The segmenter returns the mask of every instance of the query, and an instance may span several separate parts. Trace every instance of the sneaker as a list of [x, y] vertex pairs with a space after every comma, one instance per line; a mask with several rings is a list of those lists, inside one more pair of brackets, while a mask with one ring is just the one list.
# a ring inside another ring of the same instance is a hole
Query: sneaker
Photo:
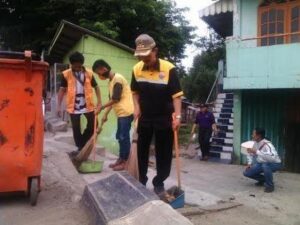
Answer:
[[158, 195], [159, 195], [164, 192], [165, 192], [165, 190], [164, 186], [155, 186], [154, 188], [154, 192]]
[[115, 166], [113, 168], [114, 171], [120, 171], [125, 170], [126, 162], [125, 160], [121, 160], [121, 162]]
[[255, 186], [260, 186], [258, 187], [263, 186], [264, 186], [264, 182], [263, 181], [259, 181], [255, 183]]
[[209, 157], [207, 156], [205, 156], [201, 158], [201, 161], [208, 161]]
[[122, 160], [120, 158], [116, 160], [115, 163], [109, 164], [109, 168], [113, 168], [121, 163]]
[[274, 191], [274, 187], [265, 187], [265, 188], [264, 192], [269, 193], [273, 192]]

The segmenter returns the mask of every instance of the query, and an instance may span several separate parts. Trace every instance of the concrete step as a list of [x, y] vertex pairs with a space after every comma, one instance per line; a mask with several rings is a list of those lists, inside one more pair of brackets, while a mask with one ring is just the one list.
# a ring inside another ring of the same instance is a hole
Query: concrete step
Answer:
[[47, 122], [45, 127], [47, 131], [52, 132], [50, 133], [63, 132], [67, 132], [68, 128], [68, 123], [64, 121], [58, 120], [52, 120], [51, 122]]
[[233, 93], [219, 93], [217, 97], [217, 99], [233, 99]]
[[216, 113], [233, 113], [233, 109], [231, 108], [226, 108], [222, 107], [224, 108], [213, 108], [213, 112]]
[[214, 143], [219, 144], [223, 144], [221, 145], [228, 144], [232, 145], [233, 143], [233, 139], [231, 138], [225, 138], [213, 137], [211, 141]]
[[222, 124], [233, 125], [234, 120], [229, 118], [218, 118], [217, 117], [216, 122]]
[[230, 132], [219, 131], [217, 137], [224, 138], [233, 138], [233, 134], [234, 133]]
[[233, 132], [233, 125], [227, 125], [219, 124], [216, 126], [220, 129], [219, 130], [227, 132], [230, 131], [228, 132]]
[[212, 151], [223, 152], [233, 152], [233, 146], [231, 145], [232, 146], [228, 146], [217, 144], [211, 144], [211, 149]]
[[215, 105], [214, 103], [214, 108], [233, 108], [233, 104], [223, 103], [216, 103]]
[[215, 103], [217, 104], [221, 104], [225, 103], [226, 104], [232, 104], [233, 106], [233, 99], [216, 99]]
[[225, 113], [215, 112], [213, 113], [215, 118], [224, 118], [233, 119], [234, 118], [234, 114], [232, 113]]
[[232, 153], [230, 152], [222, 152], [211, 150], [210, 152], [210, 156], [213, 157], [221, 159], [231, 160], [232, 158]]

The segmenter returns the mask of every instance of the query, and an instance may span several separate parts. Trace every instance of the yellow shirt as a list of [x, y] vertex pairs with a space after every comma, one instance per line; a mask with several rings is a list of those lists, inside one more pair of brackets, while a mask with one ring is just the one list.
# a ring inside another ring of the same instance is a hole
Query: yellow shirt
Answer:
[[122, 85], [122, 92], [121, 96], [120, 101], [116, 103], [112, 106], [118, 118], [119, 117], [124, 117], [132, 115], [134, 111], [134, 107], [133, 102], [131, 90], [129, 85], [126, 79], [120, 74], [116, 73], [113, 78], [109, 83], [109, 93], [111, 97], [113, 94], [113, 89], [115, 84], [118, 83]]

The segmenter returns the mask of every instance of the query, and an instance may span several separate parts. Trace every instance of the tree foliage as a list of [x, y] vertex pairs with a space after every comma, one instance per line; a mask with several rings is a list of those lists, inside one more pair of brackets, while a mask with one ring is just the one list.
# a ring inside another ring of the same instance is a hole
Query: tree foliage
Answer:
[[224, 40], [216, 34], [212, 33], [209, 37], [202, 37], [194, 44], [202, 50], [201, 54], [197, 55], [194, 59], [192, 67], [189, 71], [187, 76], [182, 79], [183, 88], [186, 96], [189, 101], [194, 102], [205, 102], [208, 96], [215, 79], [215, 77], [218, 67], [218, 61], [225, 58], [225, 51]]
[[134, 48], [134, 41], [137, 36], [142, 33], [147, 33], [153, 36], [157, 42], [159, 47], [161, 56], [169, 58], [175, 63], [180, 61], [184, 56], [184, 50], [186, 45], [192, 43], [194, 27], [189, 26], [183, 14], [187, 9], [177, 8], [175, 4], [172, 0], [163, 0], [159, 1], [155, 0], [46, 0], [42, 1], [38, 0], [0, 0], [0, 11], [1, 23], [0, 27], [1, 37], [4, 41], [7, 48], [14, 50], [22, 50], [28, 48], [38, 51], [47, 48], [61, 20], [64, 19], [123, 43]]

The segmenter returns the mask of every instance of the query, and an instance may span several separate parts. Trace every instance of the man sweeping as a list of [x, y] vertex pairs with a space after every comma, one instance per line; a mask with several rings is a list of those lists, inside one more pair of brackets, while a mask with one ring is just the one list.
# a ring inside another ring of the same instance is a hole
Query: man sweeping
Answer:
[[[181, 113], [181, 97], [183, 94], [177, 75], [175, 66], [169, 62], [158, 58], [158, 49], [153, 38], [146, 34], [141, 34], [136, 40], [136, 46], [135, 55], [141, 61], [135, 65], [133, 69], [133, 74], [131, 84], [131, 89], [133, 94], [134, 106], [134, 113], [135, 119], [139, 119], [138, 128], [138, 142], [137, 144], [140, 180], [142, 184], [146, 185], [148, 179], [147, 175], [149, 156], [149, 148], [153, 135], [155, 138], [156, 161], [157, 169], [157, 174], [152, 181], [155, 193], [159, 194], [164, 191], [164, 182], [168, 177], [170, 173], [172, 159], [173, 137], [173, 129], [178, 129], [180, 125]], [[174, 112], [174, 119], [171, 117]]]
[[119, 156], [118, 160], [114, 163], [109, 165], [109, 167], [116, 171], [124, 170], [130, 151], [130, 134], [131, 124], [133, 120], [133, 104], [131, 92], [130, 88], [127, 81], [121, 74], [112, 72], [109, 64], [101, 59], [94, 62], [93, 71], [99, 75], [100, 80], [109, 80], [108, 86], [109, 88], [109, 101], [101, 107], [100, 111], [106, 109], [106, 110], [102, 118], [102, 123], [107, 122], [107, 117], [112, 108], [113, 108], [117, 116], [117, 129], [116, 138], [119, 143]]
[[[97, 108], [100, 109], [101, 107], [101, 99], [100, 90], [97, 85], [92, 71], [87, 69], [83, 66], [84, 62], [84, 57], [80, 52], [75, 52], [69, 56], [69, 60], [72, 68], [63, 71], [63, 76], [61, 81], [61, 85], [58, 94], [58, 103], [57, 112], [58, 116], [61, 116], [61, 106], [63, 98], [66, 93], [66, 101], [67, 111], [70, 115], [72, 125], [73, 133], [74, 140], [78, 150], [71, 153], [72, 157], [73, 156], [77, 155], [91, 137], [92, 137], [94, 129], [95, 107], [93, 101], [93, 89], [95, 90], [97, 98]], [[83, 115], [87, 119], [87, 123], [86, 127], [82, 133], [81, 131], [81, 118]]]

